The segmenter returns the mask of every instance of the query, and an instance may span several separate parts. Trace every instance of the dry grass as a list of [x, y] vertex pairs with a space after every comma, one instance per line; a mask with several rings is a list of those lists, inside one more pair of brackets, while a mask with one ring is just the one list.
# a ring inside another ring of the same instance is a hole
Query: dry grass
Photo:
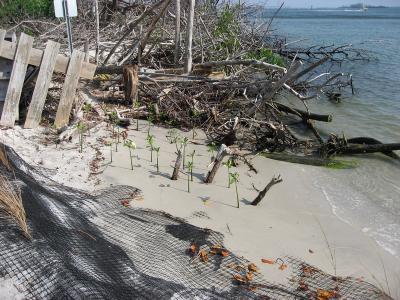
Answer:
[[6, 167], [8, 171], [12, 171], [12, 168], [10, 163], [7, 157], [6, 150], [5, 152], [5, 147], [4, 144], [2, 148], [0, 145], [0, 162]]
[[[12, 184], [7, 177], [0, 173], [0, 211], [3, 211], [16, 222], [24, 234], [27, 238], [31, 238], [27, 225], [26, 220], [26, 214], [23, 206], [21, 194], [19, 188]], [[8, 169], [6, 170], [13, 171], [10, 162], [8, 161], [5, 149], [0, 147], [0, 162]]]
[[0, 209], [6, 212], [11, 218], [15, 220], [21, 229], [23, 233], [27, 238], [31, 238], [27, 225], [26, 220], [26, 214], [23, 205], [20, 191], [16, 186], [12, 185], [8, 178], [1, 174], [0, 175]]

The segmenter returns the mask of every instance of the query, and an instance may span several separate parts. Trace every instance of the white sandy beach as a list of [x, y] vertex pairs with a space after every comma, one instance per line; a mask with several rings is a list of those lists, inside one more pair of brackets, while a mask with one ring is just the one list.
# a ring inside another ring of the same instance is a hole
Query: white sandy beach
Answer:
[[[288, 273], [270, 265], [261, 263], [261, 258], [274, 259], [287, 255], [300, 258], [332, 274], [362, 278], [386, 289], [385, 270], [386, 270], [392, 296], [397, 295], [400, 270], [400, 262], [381, 248], [370, 238], [361, 232], [361, 228], [354, 228], [343, 222], [334, 215], [323, 191], [314, 187], [308, 177], [307, 169], [314, 167], [290, 164], [259, 157], [254, 158], [253, 163], [259, 173], [250, 172], [247, 166], [242, 164], [236, 169], [240, 174], [239, 191], [241, 208], [236, 208], [236, 199], [234, 187], [227, 188], [227, 169], [222, 166], [213, 184], [203, 184], [210, 161], [210, 154], [205, 146], [189, 144], [186, 153], [196, 150], [194, 166], [194, 181], [191, 185], [191, 192], [187, 193], [187, 176], [181, 173], [179, 181], [170, 180], [175, 158], [175, 145], [169, 143], [166, 138], [168, 129], [153, 127], [150, 132], [155, 136], [155, 144], [160, 147], [160, 173], [156, 173], [155, 160], [150, 163], [150, 153], [146, 146], [147, 124], [142, 121], [139, 131], [129, 130], [129, 138], [135, 141], [138, 147], [135, 153], [140, 159], [134, 159], [134, 171], [130, 169], [128, 150], [120, 145], [118, 153], [113, 152], [113, 161], [105, 170], [101, 177], [101, 187], [112, 185], [132, 185], [142, 190], [145, 200], [132, 203], [133, 206], [160, 210], [185, 219], [192, 224], [222, 232], [225, 236], [225, 243], [228, 248], [237, 254], [245, 257], [258, 265], [267, 279], [280, 282], [287, 280]], [[253, 189], [252, 184], [261, 190], [274, 175], [280, 174], [284, 179], [283, 183], [273, 186], [259, 206], [255, 207], [248, 204], [259, 194]], [[334, 264], [331, 258], [329, 246], [334, 254]], [[106, 154], [105, 162], [109, 162], [109, 155]], [[191, 131], [185, 135], [191, 139]], [[324, 237], [325, 232], [329, 245]]]
[[[156, 169], [154, 152], [151, 164], [149, 150], [146, 146], [147, 122], [140, 120], [140, 130], [129, 129], [129, 138], [135, 142], [138, 147], [135, 151], [134, 170], [130, 169], [129, 150], [120, 143], [116, 152], [113, 146], [113, 162], [110, 164], [110, 148], [98, 140], [104, 138], [110, 140], [111, 133], [106, 130], [104, 123], [93, 129], [91, 135], [87, 135], [83, 154], [78, 153], [78, 137], [74, 138], [71, 143], [65, 142], [58, 146], [34, 146], [39, 141], [28, 141], [26, 131], [16, 129], [1, 132], [1, 139], [15, 149], [28, 163], [51, 169], [53, 174], [52, 179], [63, 184], [88, 191], [92, 191], [112, 185], [131, 185], [143, 191], [143, 200], [131, 202], [130, 206], [164, 211], [174, 216], [186, 219], [189, 223], [223, 233], [225, 237], [224, 243], [229, 250], [255, 263], [268, 281], [288, 283], [289, 269], [279, 270], [278, 265], [262, 264], [261, 258], [273, 260], [279, 257], [284, 259], [286, 255], [299, 258], [331, 274], [356, 277], [371, 282], [388, 292], [386, 277], [389, 284], [391, 296], [397, 299], [400, 295], [400, 288], [398, 284], [400, 275], [400, 261], [381, 248], [359, 228], [352, 227], [334, 215], [323, 191], [311, 183], [308, 171], [315, 167], [305, 166], [276, 161], [257, 156], [252, 161], [259, 174], [249, 171], [247, 166], [241, 163], [238, 168], [232, 170], [240, 173], [239, 184], [240, 208], [236, 208], [236, 198], [234, 186], [228, 189], [227, 169], [222, 165], [213, 184], [203, 184], [210, 160], [210, 154], [204, 145], [188, 144], [186, 153], [196, 150], [194, 165], [194, 180], [191, 184], [191, 192], [187, 193], [187, 176], [182, 172], [178, 181], [170, 181], [175, 157], [175, 145], [169, 143], [166, 138], [168, 129], [152, 126], [151, 132], [155, 137], [155, 145], [160, 147], [160, 173]], [[283, 182], [272, 187], [257, 208], [248, 204], [259, 194], [253, 189], [252, 184], [259, 189], [264, 188], [273, 175], [282, 175]], [[90, 175], [90, 164], [96, 154], [96, 149], [100, 150], [105, 160], [100, 160], [100, 171], [105, 171], [97, 177]], [[39, 131], [31, 131], [30, 136], [40, 135]], [[204, 143], [203, 139], [198, 136], [195, 143]], [[192, 133], [181, 133], [191, 139]]]

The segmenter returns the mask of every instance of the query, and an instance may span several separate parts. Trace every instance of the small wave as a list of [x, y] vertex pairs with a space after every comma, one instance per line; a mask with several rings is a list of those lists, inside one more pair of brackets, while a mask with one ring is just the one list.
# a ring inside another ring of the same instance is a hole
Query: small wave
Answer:
[[364, 12], [364, 10], [360, 9], [356, 10], [346, 9], [342, 11], [349, 12]]

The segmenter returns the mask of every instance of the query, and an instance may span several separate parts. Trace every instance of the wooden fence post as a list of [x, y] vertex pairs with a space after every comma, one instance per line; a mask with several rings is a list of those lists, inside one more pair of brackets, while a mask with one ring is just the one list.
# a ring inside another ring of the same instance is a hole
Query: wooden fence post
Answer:
[[19, 103], [25, 78], [31, 51], [32, 49], [34, 38], [23, 33], [22, 33], [19, 41], [16, 53], [12, 71], [4, 105], [2, 114], [0, 124], [4, 126], [14, 126], [15, 121], [17, 117]]
[[123, 76], [124, 86], [125, 96], [125, 100], [132, 103], [133, 107], [135, 105], [138, 87], [138, 68], [137, 64], [132, 66], [125, 66], [123, 69]]
[[184, 73], [190, 73], [192, 70], [192, 48], [193, 32], [194, 14], [195, 4], [195, 0], [189, 0], [189, 16], [187, 24], [186, 48], [185, 60], [184, 69]]
[[65, 81], [60, 99], [60, 101], [56, 115], [55, 124], [56, 128], [60, 128], [68, 124], [69, 120], [69, 117], [75, 97], [83, 61], [85, 56], [83, 52], [76, 50], [74, 50], [69, 63]]
[[24, 128], [34, 128], [38, 126], [40, 122], [43, 109], [54, 69], [57, 60], [57, 56], [60, 48], [60, 44], [52, 41], [48, 41], [44, 53], [35, 87], [29, 107], [28, 112], [25, 123]]

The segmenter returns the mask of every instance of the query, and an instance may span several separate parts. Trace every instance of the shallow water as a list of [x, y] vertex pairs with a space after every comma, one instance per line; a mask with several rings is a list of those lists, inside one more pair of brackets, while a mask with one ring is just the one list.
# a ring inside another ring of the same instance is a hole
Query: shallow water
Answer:
[[[386, 142], [400, 142], [400, 8], [390, 8], [388, 9], [370, 9], [366, 12], [350, 10], [324, 10], [284, 9], [275, 20], [275, 28], [278, 33], [288, 36], [288, 42], [306, 38], [302, 45], [327, 44], [351, 44], [355, 47], [370, 50], [375, 59], [369, 62], [356, 62], [343, 65], [344, 71], [352, 72], [357, 95], [346, 94], [341, 104], [335, 104], [324, 99], [313, 100], [310, 105], [312, 111], [334, 114], [334, 122], [327, 124], [316, 124], [323, 133], [345, 133], [346, 137], [367, 136]], [[360, 156], [349, 158], [358, 162], [359, 167], [353, 170], [337, 170], [319, 169], [310, 173], [316, 187], [322, 190], [332, 207], [333, 212], [344, 221], [353, 225], [372, 237], [385, 249], [400, 259], [400, 163], [379, 155]]]

